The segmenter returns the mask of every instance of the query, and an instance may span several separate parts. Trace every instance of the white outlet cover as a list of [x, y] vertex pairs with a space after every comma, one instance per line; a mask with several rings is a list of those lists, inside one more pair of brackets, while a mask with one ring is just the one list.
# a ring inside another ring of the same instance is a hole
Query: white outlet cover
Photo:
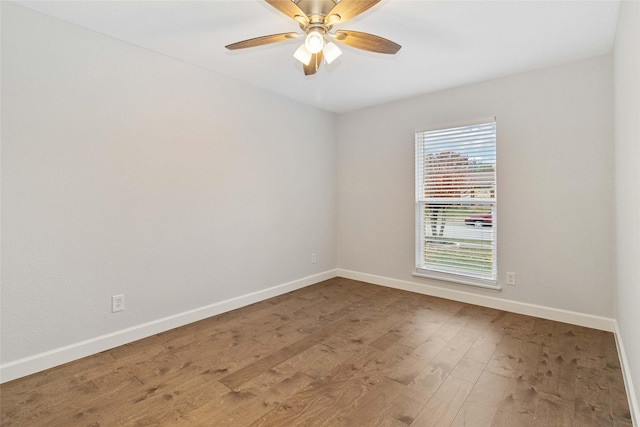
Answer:
[[112, 296], [112, 312], [116, 312], [123, 311], [124, 309], [124, 294], [119, 294], [121, 295], [116, 295]]

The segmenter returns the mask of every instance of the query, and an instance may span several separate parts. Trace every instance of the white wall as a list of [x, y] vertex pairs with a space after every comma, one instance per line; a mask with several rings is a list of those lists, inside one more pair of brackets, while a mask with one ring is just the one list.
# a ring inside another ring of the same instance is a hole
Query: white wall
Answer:
[[637, 400], [640, 394], [640, 311], [638, 306], [640, 302], [640, 2], [625, 1], [621, 3], [614, 52], [615, 122], [615, 183], [616, 205], [617, 319], [628, 365], [627, 379], [632, 379], [635, 390], [628, 393], [636, 395], [630, 397], [635, 405], [636, 423], [640, 422], [640, 411]]
[[[48, 17], [7, 2], [2, 3], [2, 363], [7, 363], [243, 295], [336, 268], [335, 190], [336, 151], [334, 115], [274, 95], [239, 82]], [[110, 313], [111, 295], [125, 293], [125, 312]], [[310, 264], [310, 253], [318, 253], [318, 264]]]
[[[338, 119], [338, 268], [390, 279], [456, 289], [497, 298], [599, 316], [614, 317], [613, 168], [612, 68], [610, 55], [444, 91], [341, 115]], [[414, 130], [497, 116], [498, 172], [498, 259], [499, 281], [502, 285], [507, 271], [517, 272], [517, 287], [503, 286], [501, 293], [412, 277], [414, 266]]]

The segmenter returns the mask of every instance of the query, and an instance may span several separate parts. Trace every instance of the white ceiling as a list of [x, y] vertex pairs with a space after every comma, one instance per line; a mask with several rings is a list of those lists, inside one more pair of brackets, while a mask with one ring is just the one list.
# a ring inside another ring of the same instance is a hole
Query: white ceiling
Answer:
[[215, 0], [208, 1], [15, 1], [19, 4], [63, 20], [251, 84], [332, 112], [344, 112], [384, 102], [572, 61], [612, 52], [619, 5], [618, 0], [584, 1], [480, 1], [384, 0], [363, 14], [333, 28], [356, 30], [378, 35], [403, 45], [400, 52], [393, 56], [371, 53], [341, 45], [344, 54], [330, 65], [324, 63], [316, 75], [304, 76], [300, 63], [291, 56], [301, 41], [296, 39], [271, 45], [230, 52], [223, 47], [234, 42], [263, 35], [300, 30], [298, 24], [261, 0]]

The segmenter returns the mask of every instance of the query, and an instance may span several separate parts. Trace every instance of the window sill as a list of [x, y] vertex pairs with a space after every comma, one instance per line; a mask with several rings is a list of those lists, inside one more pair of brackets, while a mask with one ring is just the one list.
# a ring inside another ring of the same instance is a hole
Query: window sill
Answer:
[[472, 279], [450, 274], [434, 272], [415, 271], [411, 274], [415, 277], [433, 279], [469, 286], [496, 291], [501, 291], [502, 287], [496, 283], [492, 283], [491, 281], [484, 281], [480, 279]]

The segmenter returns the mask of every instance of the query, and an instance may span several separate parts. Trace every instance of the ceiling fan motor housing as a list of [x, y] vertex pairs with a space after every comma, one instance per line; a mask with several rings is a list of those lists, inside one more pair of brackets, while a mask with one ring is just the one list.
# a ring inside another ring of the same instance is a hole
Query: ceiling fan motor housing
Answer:
[[[295, 2], [298, 7], [305, 12], [308, 17], [313, 21], [318, 22], [323, 22], [325, 16], [333, 9], [337, 2], [330, 0], [299, 0]], [[315, 21], [314, 17], [321, 17], [319, 21]]]

